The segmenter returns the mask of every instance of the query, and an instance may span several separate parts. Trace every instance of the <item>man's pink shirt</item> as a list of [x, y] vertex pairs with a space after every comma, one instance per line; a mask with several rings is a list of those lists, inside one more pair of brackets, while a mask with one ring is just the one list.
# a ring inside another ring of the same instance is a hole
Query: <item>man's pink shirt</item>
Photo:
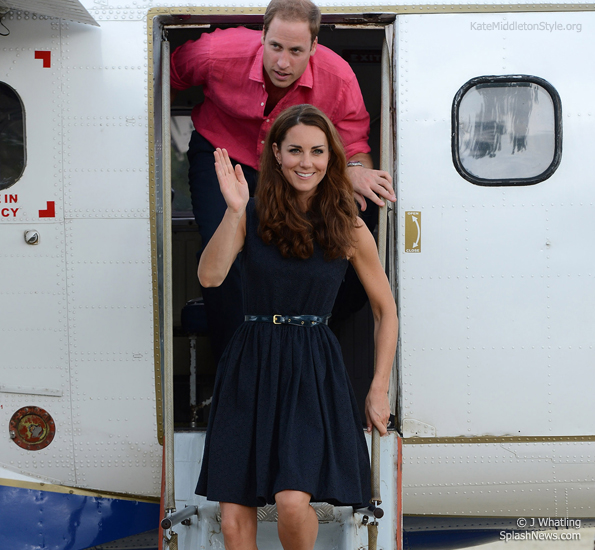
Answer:
[[315, 53], [310, 59], [306, 70], [268, 115], [264, 114], [267, 98], [263, 70], [263, 47], [261, 43], [261, 32], [239, 27], [206, 34], [196, 41], [190, 41], [173, 51], [171, 62], [171, 84], [174, 89], [181, 90], [198, 85], [203, 85], [204, 102], [193, 109], [192, 118], [195, 129], [215, 147], [226, 147], [232, 159], [257, 169], [267, 133], [277, 116], [286, 108], [296, 104], [309, 103], [321, 109], [335, 125], [343, 141], [347, 157], [371, 151], [368, 145], [369, 119], [357, 80], [347, 62], [326, 47], [318, 45]]

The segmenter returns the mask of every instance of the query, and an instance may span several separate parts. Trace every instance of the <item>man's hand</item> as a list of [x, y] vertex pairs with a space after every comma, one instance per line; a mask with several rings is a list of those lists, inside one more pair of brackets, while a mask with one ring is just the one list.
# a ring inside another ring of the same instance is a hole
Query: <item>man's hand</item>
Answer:
[[379, 206], [384, 206], [383, 198], [392, 202], [396, 202], [396, 198], [392, 184], [392, 177], [387, 171], [375, 170], [371, 168], [372, 163], [368, 154], [358, 154], [349, 159], [350, 162], [362, 162], [363, 166], [353, 166], [347, 168], [347, 173], [353, 186], [355, 198], [363, 212], [366, 208], [366, 197]]

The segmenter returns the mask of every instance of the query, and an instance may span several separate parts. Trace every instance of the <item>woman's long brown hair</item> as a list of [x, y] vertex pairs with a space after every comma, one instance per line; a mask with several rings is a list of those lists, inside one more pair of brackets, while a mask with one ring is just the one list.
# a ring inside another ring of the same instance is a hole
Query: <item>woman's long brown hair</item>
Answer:
[[[353, 195], [353, 188], [346, 174], [346, 159], [341, 140], [331, 121], [318, 108], [305, 104], [291, 107], [279, 115], [269, 132], [260, 162], [260, 171], [256, 193], [256, 210], [260, 221], [259, 234], [266, 244], [274, 243], [285, 257], [309, 258], [314, 253], [314, 240], [320, 245], [327, 259], [345, 258], [354, 244], [353, 230], [356, 225], [357, 211]], [[308, 213], [300, 209], [297, 192], [286, 180], [279, 167], [272, 147], [274, 142], [279, 149], [288, 131], [298, 124], [317, 127], [325, 133], [329, 147], [329, 161], [326, 173], [310, 202]]]

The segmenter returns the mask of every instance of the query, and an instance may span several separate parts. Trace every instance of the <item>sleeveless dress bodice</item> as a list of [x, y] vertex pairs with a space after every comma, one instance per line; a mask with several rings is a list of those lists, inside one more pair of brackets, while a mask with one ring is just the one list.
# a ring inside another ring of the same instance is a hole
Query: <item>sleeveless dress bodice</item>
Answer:
[[[196, 492], [212, 500], [255, 506], [274, 503], [274, 495], [281, 490], [291, 489], [311, 493], [313, 501], [322, 501], [337, 505], [367, 505], [370, 497], [370, 473], [368, 452], [356, 402], [343, 361], [340, 346], [332, 331], [324, 324], [306, 327], [258, 322], [245, 322], [237, 329], [218, 366], [202, 465]], [[246, 238], [240, 257], [242, 273], [245, 315], [329, 315], [348, 263], [345, 259], [327, 261], [317, 243], [309, 259], [284, 258], [274, 244], [266, 245], [258, 235], [258, 220], [252, 198], [246, 209]]]
[[321, 315], [330, 314], [340, 285], [349, 263], [344, 259], [325, 261], [323, 252], [317, 244], [314, 248], [314, 254], [306, 260], [295, 258], [284, 258], [279, 250], [274, 244], [266, 245], [258, 235], [258, 219], [254, 210], [254, 204], [252, 200], [248, 207], [246, 240], [240, 259], [242, 270], [244, 305], [245, 314], [264, 315], [274, 314], [293, 315], [304, 314]]

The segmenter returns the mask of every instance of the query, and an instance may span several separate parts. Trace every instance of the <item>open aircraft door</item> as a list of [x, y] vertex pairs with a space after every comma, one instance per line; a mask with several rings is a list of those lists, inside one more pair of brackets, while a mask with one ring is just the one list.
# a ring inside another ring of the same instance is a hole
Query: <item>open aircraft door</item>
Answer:
[[[62, 482], [74, 484], [74, 434], [63, 429], [72, 423], [71, 388], [60, 381], [69, 374], [63, 360], [68, 351], [68, 312], [66, 275], [64, 271], [64, 196], [70, 192], [70, 182], [63, 177], [63, 158], [70, 143], [64, 138], [60, 117], [64, 104], [61, 76], [64, 70], [61, 61], [60, 22], [50, 24], [43, 18], [20, 20], [5, 17], [0, 62], [0, 93], [2, 136], [0, 147], [0, 244], [2, 251], [0, 275], [5, 290], [0, 293], [0, 333], [4, 335], [0, 398], [0, 417], [5, 427], [28, 406], [35, 406], [47, 413], [58, 430], [48, 452], [59, 454], [61, 460], [47, 466], [44, 471], [46, 475]], [[3, 465], [18, 464], [22, 473], [28, 473], [29, 463], [20, 465], [29, 441], [18, 441], [17, 445], [6, 436], [0, 446]], [[30, 456], [31, 468], [38, 468], [39, 455]]]
[[[587, 181], [594, 168], [588, 131], [593, 129], [590, 104], [595, 75], [568, 63], [580, 52], [593, 52], [593, 38], [585, 34], [573, 13], [455, 14], [398, 16], [396, 62], [398, 233], [398, 281], [401, 334], [399, 360], [402, 389], [400, 422], [404, 437], [405, 470], [409, 460], [430, 460], [416, 444], [541, 442], [583, 437], [595, 433], [595, 409], [588, 385], [579, 382], [592, 368], [593, 310], [595, 306], [591, 254], [585, 254], [595, 232], [594, 187]], [[406, 501], [407, 513], [423, 513], [420, 492], [412, 489]], [[443, 485], [448, 479], [406, 479], [405, 486]], [[594, 13], [582, 13], [579, 21], [595, 21]], [[446, 496], [435, 492], [435, 510]], [[434, 455], [447, 456], [451, 449], [444, 447]], [[478, 451], [465, 451], [470, 461]], [[472, 513], [450, 509], [442, 513]]]
[[[382, 51], [380, 165], [380, 169], [387, 171], [396, 177], [395, 153], [396, 149], [395, 130], [396, 70], [396, 37], [397, 21], [385, 26], [385, 38]], [[393, 439], [389, 480], [385, 480], [384, 486], [388, 483], [391, 488], [391, 529], [392, 539], [390, 547], [401, 550], [403, 546], [402, 468], [403, 460], [401, 431], [397, 425], [398, 430], [388, 436]], [[379, 255], [387, 273], [392, 291], [396, 301], [398, 296], [397, 281], [396, 246], [397, 229], [395, 204], [385, 201], [385, 206], [379, 209], [378, 241]], [[389, 401], [394, 408], [395, 416], [398, 423], [401, 390], [398, 368], [398, 359], [396, 356], [389, 386]], [[374, 500], [375, 484], [374, 475], [379, 469], [376, 463], [378, 454], [375, 448], [375, 439], [378, 435], [375, 429], [372, 438], [372, 487]], [[396, 188], [396, 178], [393, 183]]]
[[[178, 23], [169, 12], [154, 11], [155, 17], [149, 25], [149, 35], [153, 38], [148, 56], [153, 60], [154, 87], [149, 96], [150, 111], [154, 113], [155, 128], [150, 140], [154, 156], [152, 164], [156, 185], [155, 198], [158, 214], [155, 227], [159, 271], [158, 275], [160, 298], [161, 381], [163, 385], [163, 422], [159, 411], [160, 440], [164, 440], [164, 459], [162, 493], [162, 526], [165, 531], [159, 538], [163, 548], [192, 548], [198, 543], [210, 548], [222, 543], [219, 506], [193, 494], [193, 488], [199, 471], [204, 442], [204, 432], [176, 433], [174, 442], [172, 406], [171, 339], [171, 252], [167, 247], [172, 238], [168, 233], [170, 182], [169, 150], [163, 145], [170, 142], [169, 119], [169, 44], [167, 40], [167, 26]], [[372, 453], [377, 462], [379, 492], [374, 493], [381, 501], [384, 517], [378, 522], [353, 512], [351, 508], [335, 508], [326, 504], [315, 505], [321, 524], [316, 548], [335, 547], [350, 550], [367, 545], [370, 549], [379, 548], [398, 550], [402, 547], [402, 511], [400, 495], [401, 471], [401, 440], [398, 433], [392, 431], [389, 436], [379, 441]], [[393, 173], [394, 127], [392, 100], [394, 86], [391, 65], [393, 46], [393, 23], [385, 27], [387, 39], [383, 49], [382, 90], [382, 169]], [[389, 264], [387, 269], [394, 289], [395, 275], [395, 212], [393, 207], [383, 208], [378, 252]], [[259, 548], [277, 548], [276, 517], [274, 507], [259, 508]], [[395, 403], [397, 398], [397, 372], [395, 366], [391, 383], [391, 402]]]

